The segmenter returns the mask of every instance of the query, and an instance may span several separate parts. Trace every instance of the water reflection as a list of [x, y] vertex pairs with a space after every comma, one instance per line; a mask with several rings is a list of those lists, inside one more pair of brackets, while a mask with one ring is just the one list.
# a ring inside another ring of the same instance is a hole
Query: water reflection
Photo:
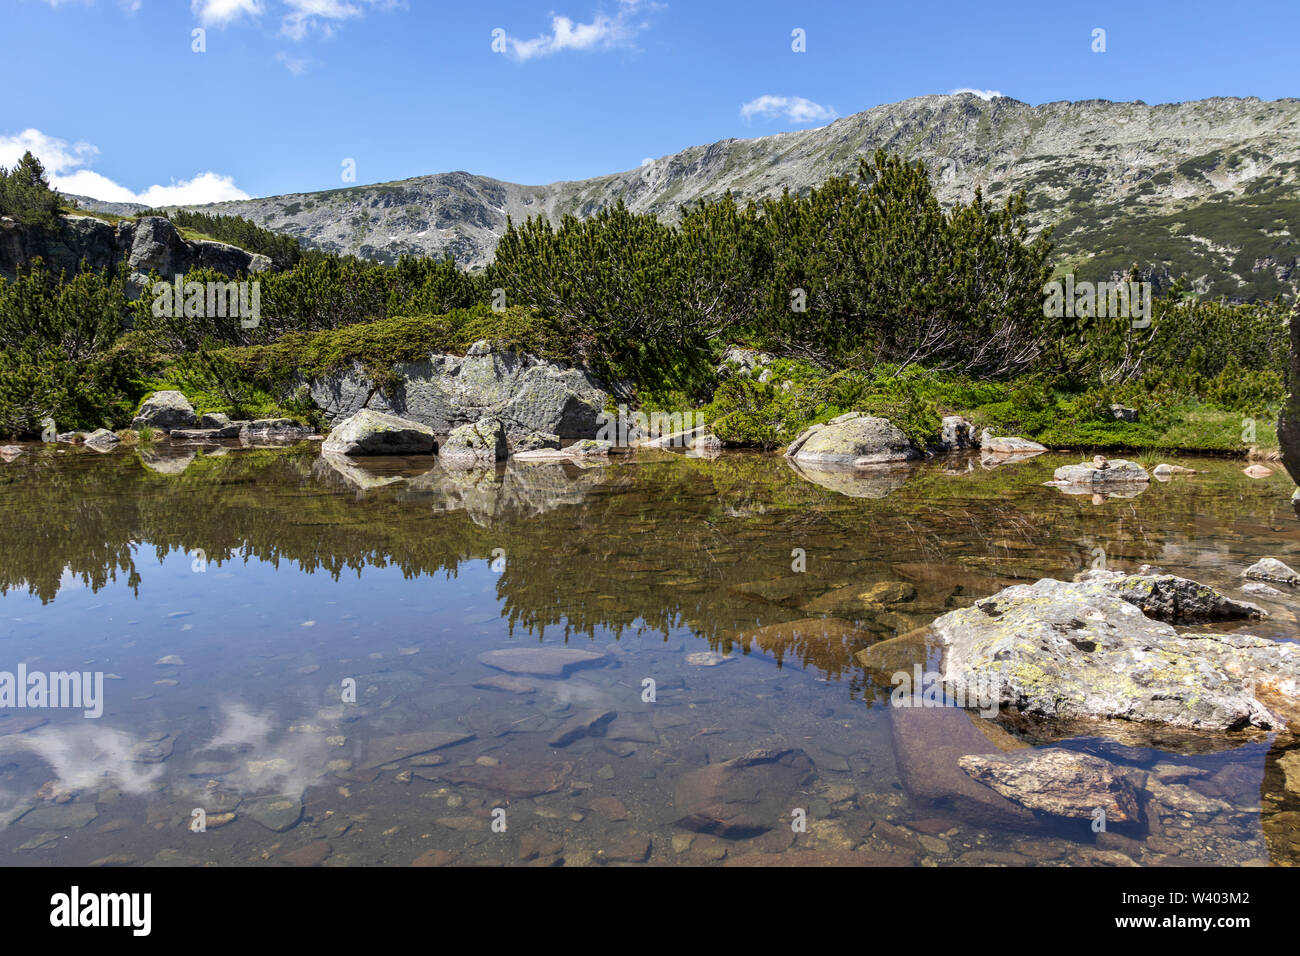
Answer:
[[[445, 470], [432, 458], [356, 460], [321, 456], [314, 445], [261, 449], [157, 446], [99, 454], [82, 448], [30, 446], [0, 470], [0, 621], [11, 658], [114, 672], [104, 719], [0, 715], [0, 854], [12, 862], [560, 863], [773, 861], [792, 853], [882, 863], [1105, 863], [1116, 854], [1144, 864], [1295, 860], [1300, 756], [1283, 738], [1203, 748], [1169, 738], [1120, 739], [1084, 729], [1051, 745], [1077, 748], [1148, 774], [1144, 820], [1097, 835], [1083, 822], [1010, 813], [959, 770], [960, 756], [1043, 743], [1030, 728], [997, 725], [960, 712], [889, 709], [890, 674], [933, 661], [924, 630], [933, 618], [1018, 582], [1072, 575], [1100, 560], [1116, 568], [1151, 563], [1235, 593], [1240, 569], [1262, 556], [1295, 554], [1300, 535], [1282, 479], [1245, 480], [1232, 463], [1202, 462], [1203, 474], [1096, 504], [1041, 485], [1067, 457], [1047, 455], [992, 467], [977, 456], [828, 474], [764, 455], [689, 456], [654, 450], [605, 462], [514, 462], [488, 469]], [[733, 818], [729, 788], [744, 784], [774, 807], [799, 794], [816, 825], [798, 835], [779, 819], [728, 837], [700, 822], [703, 806]], [[602, 666], [541, 676], [485, 666], [484, 653], [523, 647], [596, 649]], [[1248, 632], [1289, 640], [1297, 629], [1292, 595], [1254, 599], [1272, 614]], [[491, 814], [503, 806], [520, 823], [494, 841]], [[195, 808], [211, 823], [203, 835], [190, 830]]]

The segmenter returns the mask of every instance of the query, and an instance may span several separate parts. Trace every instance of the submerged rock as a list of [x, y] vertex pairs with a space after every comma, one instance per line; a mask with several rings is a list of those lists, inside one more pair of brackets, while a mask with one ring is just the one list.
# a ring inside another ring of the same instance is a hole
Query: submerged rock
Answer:
[[1244, 571], [1244, 576], [1252, 580], [1276, 582], [1294, 586], [1300, 584], [1300, 574], [1279, 560], [1265, 557]]
[[1098, 809], [1104, 811], [1106, 822], [1134, 822], [1140, 817], [1139, 804], [1131, 772], [1094, 756], [1056, 748], [1030, 748], [1008, 753], [962, 756], [958, 762], [960, 767], [974, 779], [1030, 810], [1086, 821], [1091, 820]]
[[328, 435], [322, 447], [324, 453], [348, 455], [394, 455], [427, 454], [437, 449], [433, 430], [424, 425], [367, 409], [363, 410], [339, 423]]
[[169, 431], [175, 428], [186, 428], [194, 426], [197, 422], [196, 414], [191, 404], [179, 390], [165, 390], [153, 393], [142, 405], [139, 412], [132, 421], [131, 427], [134, 431], [148, 427]]
[[674, 806], [679, 816], [675, 823], [687, 829], [731, 839], [756, 836], [775, 827], [788, 825], [796, 794], [815, 774], [814, 762], [800, 749], [783, 750], [756, 750], [731, 760], [690, 771], [678, 779], [674, 795]]
[[813, 426], [798, 437], [787, 450], [786, 455], [801, 464], [861, 466], [904, 461], [920, 458], [921, 453], [898, 427], [884, 418], [849, 413], [821, 426]]
[[23, 450], [20, 446], [12, 445], [0, 446], [0, 458], [7, 462], [11, 461], [23, 454]]
[[978, 783], [963, 771], [958, 761], [970, 754], [996, 754], [1013, 745], [1004, 735], [997, 742], [979, 728], [989, 722], [953, 707], [897, 707], [890, 710], [893, 747], [900, 780], [907, 794], [919, 808], [945, 810], [975, 825], [1031, 829], [1040, 825], [1032, 813], [989, 788]]
[[1194, 469], [1164, 463], [1157, 464], [1152, 472], [1153, 477], [1159, 480], [1165, 481], [1174, 475], [1179, 474], [1197, 474], [1198, 472]]
[[1096, 568], [1077, 575], [1075, 581], [1100, 584], [1117, 596], [1136, 606], [1148, 616], [1167, 621], [1256, 618], [1266, 617], [1268, 613], [1256, 605], [1231, 599], [1209, 586], [1171, 574], [1149, 573], [1128, 574]]
[[1284, 730], [1300, 716], [1300, 647], [1240, 634], [1178, 634], [1170, 624], [1152, 620], [1105, 585], [1043, 579], [1032, 585], [1015, 585], [964, 609], [948, 613], [934, 622], [932, 630], [944, 650], [943, 680], [986, 689], [1007, 710], [1029, 718], [1098, 721], [1114, 719], [1201, 731], [1225, 731], [1251, 727]]
[[605, 662], [606, 656], [603, 652], [565, 647], [522, 647], [494, 650], [479, 655], [478, 661], [487, 666], [510, 673], [549, 677], [562, 677], [572, 670], [586, 666], [593, 666]]
[[261, 825], [275, 832], [284, 832], [296, 826], [302, 818], [304, 808], [301, 797], [284, 794], [277, 794], [252, 798], [244, 806], [244, 812], [252, 819]]

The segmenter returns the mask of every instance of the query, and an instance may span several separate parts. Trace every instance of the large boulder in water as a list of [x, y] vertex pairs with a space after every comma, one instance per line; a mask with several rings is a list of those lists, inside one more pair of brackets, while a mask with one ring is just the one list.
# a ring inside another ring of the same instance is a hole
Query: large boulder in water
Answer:
[[922, 457], [922, 453], [898, 427], [886, 419], [850, 413], [825, 424], [813, 426], [794, 440], [785, 453], [799, 463], [830, 465], [862, 466], [911, 460]]
[[943, 651], [943, 681], [986, 689], [1010, 714], [1045, 720], [1078, 721], [1120, 720], [1186, 730], [1218, 732], [1252, 727], [1277, 730], [1300, 729], [1300, 646], [1241, 634], [1179, 633], [1169, 624], [1153, 620], [1103, 583], [1041, 580], [1031, 585], [1015, 585], [966, 608], [938, 617], [931, 629]]
[[436, 450], [436, 442], [433, 430], [425, 425], [367, 409], [363, 409], [337, 425], [328, 435], [322, 447], [323, 452], [331, 454], [354, 455], [399, 455], [428, 454]]

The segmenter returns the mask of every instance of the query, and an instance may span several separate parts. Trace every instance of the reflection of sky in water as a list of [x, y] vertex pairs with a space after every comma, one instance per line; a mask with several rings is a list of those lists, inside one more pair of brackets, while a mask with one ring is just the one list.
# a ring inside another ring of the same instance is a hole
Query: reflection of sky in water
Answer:
[[[1162, 486], [1128, 501], [1095, 505], [1040, 487], [1056, 461], [1002, 468], [1006, 485], [991, 496], [971, 492], [988, 474], [943, 475], [940, 485], [918, 491], [944, 464], [902, 472], [886, 498], [856, 497], [798, 475], [780, 460], [711, 464], [670, 461], [586, 474], [581, 492], [543, 484], [526, 509], [493, 511], [490, 488], [475, 515], [439, 509], [442, 493], [396, 483], [355, 498], [295, 479], [266, 487], [265, 540], [291, 542], [298, 557], [317, 539], [323, 567], [352, 535], [385, 560], [384, 534], [406, 523], [434, 542], [442, 532], [478, 557], [461, 560], [453, 577], [437, 565], [409, 575], [396, 566], [303, 573], [295, 561], [236, 557], [194, 572], [194, 554], [172, 549], [160, 563], [152, 542], [133, 545], [138, 597], [122, 571], [96, 592], [66, 569], [49, 604], [17, 587], [0, 599], [0, 669], [106, 671], [104, 716], [88, 721], [77, 711], [12, 710], [0, 717], [0, 823], [36, 804], [48, 817], [20, 819], [0, 833], [0, 860], [84, 863], [125, 844], [142, 863], [176, 849], [190, 806], [224, 809], [243, 801], [237, 823], [212, 834], [208, 859], [247, 863], [246, 848], [281, 838], [247, 819], [248, 800], [264, 793], [304, 797], [308, 820], [291, 831], [296, 842], [331, 836], [323, 821], [347, 818], [354, 849], [338, 844], [336, 862], [409, 862], [416, 850], [388, 832], [437, 832], [449, 846], [464, 834], [436, 829], [456, 798], [461, 811], [493, 796], [442, 781], [365, 768], [370, 741], [429, 729], [474, 734], [473, 741], [446, 750], [446, 767], [558, 767], [566, 787], [510, 805], [573, 829], [575, 815], [592, 825], [591, 794], [615, 794], [629, 807], [632, 823], [670, 845], [674, 784], [685, 773], [759, 747], [799, 746], [813, 757], [819, 774], [806, 799], [844, 834], [873, 820], [902, 820], [910, 814], [895, 766], [889, 710], [863, 704], [872, 693], [853, 657], [854, 637], [819, 644], [803, 620], [840, 615], [861, 589], [906, 579], [913, 595], [859, 623], [868, 642], [903, 633], [1012, 580], [1071, 575], [1102, 545], [1113, 563], [1155, 561], [1220, 587], [1235, 586], [1238, 566], [1271, 548], [1282, 505], [1243, 497], [1229, 472], [1203, 479], [1203, 498], [1180, 486]], [[608, 651], [604, 666], [531, 682], [534, 691], [517, 695], [475, 686], [493, 673], [476, 660], [485, 649], [536, 645], [542, 621], [547, 645], [559, 645], [572, 619], [585, 621], [568, 644]], [[1200, 778], [1239, 772], [1242, 792], [1257, 803], [1269, 746], [1192, 757], [1122, 751], [1131, 765], [1187, 764]], [[1261, 856], [1259, 807], [1221, 815], [1185, 840], [1223, 853], [1215, 834], [1246, 859]], [[586, 739], [559, 749], [546, 745], [555, 728], [589, 708], [643, 721], [628, 741]], [[172, 484], [105, 488], [99, 508], [175, 492]], [[957, 844], [1011, 846], [1018, 836], [962, 830]], [[1294, 632], [1294, 617], [1280, 606], [1272, 620], [1249, 630], [1281, 636]], [[1078, 737], [1063, 745], [1107, 757], [1108, 742]], [[343, 677], [357, 679], [359, 704], [342, 706], [338, 688]], [[639, 701], [643, 677], [655, 678], [660, 698], [654, 708]], [[790, 548], [808, 549], [808, 574], [790, 573]], [[731, 654], [717, 667], [687, 658], [709, 650]], [[507, 549], [505, 574], [492, 570], [488, 556], [496, 546]], [[640, 626], [670, 608], [668, 634]], [[178, 525], [160, 539], [189, 546], [188, 528]], [[83, 809], [93, 823], [65, 822], [68, 807]], [[757, 627], [777, 630], [741, 643], [732, 638]], [[105, 821], [120, 817], [129, 823], [103, 835]], [[71, 839], [44, 843], [42, 827]], [[16, 734], [33, 717], [49, 722]]]

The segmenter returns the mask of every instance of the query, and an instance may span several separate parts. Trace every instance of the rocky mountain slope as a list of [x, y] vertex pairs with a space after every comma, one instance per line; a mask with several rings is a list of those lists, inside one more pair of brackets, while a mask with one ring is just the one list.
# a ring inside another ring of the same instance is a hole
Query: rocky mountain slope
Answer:
[[266, 227], [301, 237], [314, 246], [391, 262], [402, 254], [441, 255], [449, 250], [463, 266], [478, 267], [488, 262], [509, 214], [517, 221], [539, 214], [554, 220], [569, 212], [583, 217], [621, 199], [632, 209], [673, 219], [681, 204], [731, 191], [745, 199], [807, 189], [834, 175], [853, 174], [859, 158], [881, 147], [928, 164], [943, 202], [969, 199], [978, 185], [994, 201], [1022, 188], [1028, 190], [1034, 226], [1054, 225], [1059, 257], [1083, 277], [1104, 278], [1137, 262], [1160, 285], [1186, 273], [1199, 291], [1243, 300], [1295, 293], [1300, 275], [1300, 101], [1221, 98], [1167, 105], [1089, 101], [1028, 105], [1004, 96], [986, 101], [969, 93], [919, 97], [848, 116], [822, 128], [693, 147], [632, 170], [582, 181], [528, 187], [458, 171], [374, 185], [215, 204], [202, 210], [244, 216]]

